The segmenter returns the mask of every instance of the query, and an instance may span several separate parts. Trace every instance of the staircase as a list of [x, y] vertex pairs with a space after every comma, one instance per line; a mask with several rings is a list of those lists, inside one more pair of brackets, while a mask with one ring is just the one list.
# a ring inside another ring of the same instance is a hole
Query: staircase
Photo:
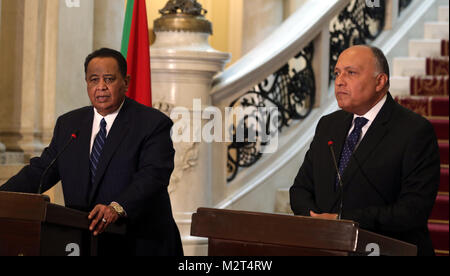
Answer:
[[[426, 22], [424, 28], [424, 39], [410, 39], [409, 44], [409, 57], [395, 57], [393, 61], [393, 75], [391, 79], [391, 91], [397, 102], [429, 119], [435, 128], [438, 139], [441, 157], [441, 177], [439, 191], [429, 222], [429, 229], [437, 256], [449, 256], [449, 250], [449, 6], [439, 6], [438, 22]], [[276, 213], [292, 213], [289, 201], [289, 188], [277, 190], [275, 210]]]
[[429, 228], [436, 254], [442, 256], [449, 256], [449, 6], [440, 6], [438, 14], [438, 22], [426, 22], [424, 39], [412, 39], [409, 43], [409, 56], [394, 58], [393, 64], [392, 92], [398, 103], [428, 118], [435, 128], [438, 139], [441, 157], [441, 178], [438, 196], [429, 221]]

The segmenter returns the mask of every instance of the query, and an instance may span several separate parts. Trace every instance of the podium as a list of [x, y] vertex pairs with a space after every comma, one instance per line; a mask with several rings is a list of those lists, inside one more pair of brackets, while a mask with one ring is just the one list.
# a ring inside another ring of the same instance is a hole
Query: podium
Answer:
[[328, 220], [306, 217], [226, 210], [200, 208], [192, 215], [191, 235], [208, 238], [208, 256], [350, 256], [354, 255], [359, 256], [417, 256], [417, 247], [413, 245], [361, 229], [356, 222], [341, 220]]
[[[88, 213], [49, 203], [49, 197], [42, 195], [0, 192], [0, 256], [93, 256], [97, 255], [98, 238], [93, 236], [89, 230], [90, 222], [88, 218]], [[115, 235], [124, 235], [126, 231], [126, 225], [109, 225], [105, 232]]]

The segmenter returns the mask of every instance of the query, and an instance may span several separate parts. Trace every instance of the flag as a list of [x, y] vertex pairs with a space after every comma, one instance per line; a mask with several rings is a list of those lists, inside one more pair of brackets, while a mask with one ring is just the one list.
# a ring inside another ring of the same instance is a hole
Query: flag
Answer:
[[128, 74], [131, 78], [127, 95], [130, 98], [135, 100], [140, 103], [148, 106], [152, 106], [151, 87], [150, 54], [147, 15], [145, 0], [128, 0], [126, 6], [126, 10], [123, 33], [121, 52], [123, 56], [127, 59], [128, 69]]

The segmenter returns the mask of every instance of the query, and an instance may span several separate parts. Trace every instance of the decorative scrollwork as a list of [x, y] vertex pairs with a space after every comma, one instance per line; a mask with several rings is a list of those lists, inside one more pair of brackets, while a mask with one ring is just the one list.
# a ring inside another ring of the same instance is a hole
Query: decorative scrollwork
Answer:
[[195, 0], [169, 0], [163, 9], [159, 10], [160, 14], [164, 15], [175, 14], [183, 14], [195, 16], [203, 16], [207, 14], [206, 10], [202, 8], [202, 5]]
[[154, 103], [153, 101], [152, 107], [160, 111], [170, 117], [170, 115], [174, 107], [174, 105], [166, 102], [164, 101], [155, 101]]
[[[299, 120], [308, 116], [312, 110], [315, 103], [316, 84], [314, 72], [312, 66], [314, 51], [314, 44], [311, 43], [285, 65], [253, 89], [231, 103], [230, 107], [235, 108], [241, 107], [246, 115], [237, 120], [233, 119], [233, 123], [229, 130], [233, 141], [228, 148], [228, 160], [227, 164], [228, 176], [227, 178], [228, 182], [232, 181], [238, 173], [240, 168], [247, 168], [255, 164], [262, 156], [264, 152], [264, 147], [268, 146], [275, 133], [281, 132], [283, 128], [288, 127], [293, 120]], [[243, 141], [240, 141], [238, 133], [243, 133]]]
[[385, 24], [385, 17], [386, 5], [385, 0], [380, 0], [380, 5], [376, 6], [367, 5], [367, 1], [363, 0], [352, 0], [348, 6], [334, 19], [331, 21], [330, 28], [330, 80], [334, 79], [334, 75], [333, 73], [340, 53], [351, 46], [356, 45], [367, 44], [377, 38], [384, 28]]

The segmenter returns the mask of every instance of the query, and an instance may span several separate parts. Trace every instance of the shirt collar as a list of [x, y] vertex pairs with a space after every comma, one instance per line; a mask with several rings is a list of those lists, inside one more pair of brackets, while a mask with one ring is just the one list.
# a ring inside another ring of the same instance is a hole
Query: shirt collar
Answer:
[[94, 124], [100, 124], [100, 121], [104, 118], [107, 124], [107, 129], [109, 130], [114, 122], [116, 118], [124, 104], [125, 100], [125, 98], [122, 103], [118, 109], [112, 113], [109, 114], [105, 116], [100, 115], [97, 110], [94, 106]]
[[387, 93], [380, 101], [365, 114], [361, 116], [355, 114], [353, 120], [354, 120], [359, 117], [363, 117], [369, 120], [370, 123], [374, 121], [378, 114], [381, 109], [385, 103], [387, 99]]

